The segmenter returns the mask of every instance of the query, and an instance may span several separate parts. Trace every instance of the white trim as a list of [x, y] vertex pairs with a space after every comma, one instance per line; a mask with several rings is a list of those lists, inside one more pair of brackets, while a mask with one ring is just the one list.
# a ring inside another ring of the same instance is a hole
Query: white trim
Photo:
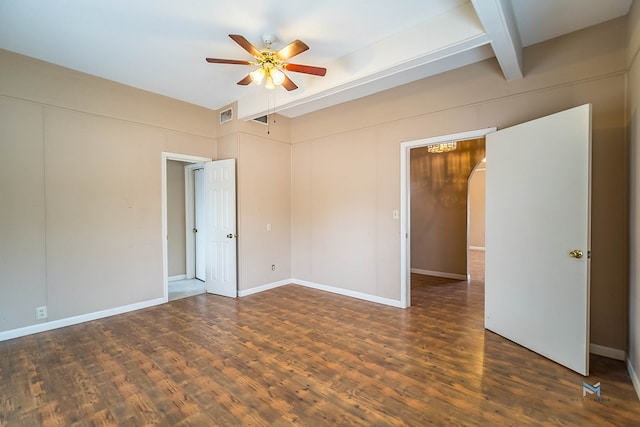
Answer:
[[411, 273], [413, 273], [432, 276], [452, 279], [461, 280], [467, 280], [467, 274], [462, 274], [443, 272], [411, 268]]
[[299, 279], [291, 278], [255, 287], [245, 290], [238, 290], [238, 297], [243, 297], [257, 293], [277, 288], [286, 285], [293, 284], [332, 293], [355, 298], [398, 308], [404, 308], [400, 301], [349, 290], [315, 283]]
[[162, 304], [169, 302], [166, 298], [158, 298], [146, 301], [86, 314], [71, 317], [39, 324], [6, 331], [0, 333], [0, 341], [3, 341], [42, 332], [82, 323], [129, 312]]
[[280, 281], [267, 284], [255, 287], [245, 290], [238, 290], [238, 297], [242, 297], [265, 291], [289, 284], [291, 284], [293, 279], [286, 279]]
[[624, 361], [626, 357], [625, 351], [623, 350], [617, 349], [596, 344], [590, 343], [589, 348], [589, 352], [593, 354], [617, 360]]
[[406, 145], [411, 143], [402, 143], [401, 148], [400, 163], [401, 161], [400, 182], [400, 253], [401, 258], [400, 263], [400, 299], [402, 308], [407, 308], [411, 305], [410, 290], [410, 257], [411, 259], [410, 247], [410, 165], [409, 147]]
[[634, 369], [630, 359], [628, 357], [626, 360], [628, 371], [634, 387], [640, 401], [640, 379]]
[[168, 237], [167, 216], [167, 161], [172, 160], [190, 163], [201, 163], [212, 160], [210, 158], [176, 153], [166, 152], [162, 152], [161, 155], [161, 211], [162, 225], [161, 230], [162, 252], [162, 266], [163, 288], [163, 299], [168, 302], [168, 246], [167, 241]]
[[319, 290], [359, 299], [372, 302], [395, 307], [398, 308], [406, 308], [401, 301], [386, 298], [350, 290], [334, 287], [297, 279], [291, 279], [291, 283]]
[[188, 277], [187, 276], [186, 274], [179, 274], [181, 275], [176, 275], [168, 277], [168, 281], [170, 282], [175, 281], [184, 280]]
[[411, 297], [410, 278], [410, 202], [409, 198], [410, 192], [410, 150], [416, 148], [454, 140], [458, 141], [483, 137], [488, 134], [496, 131], [496, 127], [486, 128], [453, 134], [437, 136], [413, 141], [402, 142], [400, 148], [400, 221], [400, 294], [401, 298], [399, 303], [402, 308], [406, 308], [410, 306]]
[[468, 249], [471, 250], [485, 251], [485, 247], [483, 246], [469, 246]]

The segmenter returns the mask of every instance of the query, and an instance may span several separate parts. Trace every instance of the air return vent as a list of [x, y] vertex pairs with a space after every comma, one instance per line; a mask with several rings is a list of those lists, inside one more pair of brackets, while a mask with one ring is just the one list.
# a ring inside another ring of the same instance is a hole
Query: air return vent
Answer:
[[232, 108], [229, 108], [220, 112], [220, 124], [230, 121], [233, 119], [233, 112]]
[[259, 117], [253, 119], [253, 121], [266, 125], [268, 122], [268, 116], [266, 115]]

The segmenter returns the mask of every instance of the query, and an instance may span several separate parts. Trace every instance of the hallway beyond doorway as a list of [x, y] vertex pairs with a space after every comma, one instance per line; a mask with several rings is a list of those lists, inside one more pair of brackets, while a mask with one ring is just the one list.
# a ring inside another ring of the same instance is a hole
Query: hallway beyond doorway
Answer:
[[201, 294], [206, 292], [206, 285], [203, 281], [196, 279], [183, 279], [185, 280], [170, 281], [168, 284], [169, 295], [168, 299], [171, 301], [192, 296]]

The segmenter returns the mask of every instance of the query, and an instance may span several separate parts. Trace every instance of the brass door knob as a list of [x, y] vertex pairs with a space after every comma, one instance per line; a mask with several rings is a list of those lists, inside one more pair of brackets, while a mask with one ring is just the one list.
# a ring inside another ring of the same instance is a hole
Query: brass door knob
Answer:
[[582, 251], [578, 249], [575, 249], [571, 251], [570, 250], [569, 255], [572, 259], [573, 258], [579, 259], [583, 257], [583, 253]]

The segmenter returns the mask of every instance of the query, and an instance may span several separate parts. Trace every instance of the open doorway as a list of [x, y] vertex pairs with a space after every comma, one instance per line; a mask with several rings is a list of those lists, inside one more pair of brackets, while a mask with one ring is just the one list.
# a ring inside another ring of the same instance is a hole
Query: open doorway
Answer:
[[[477, 250], [480, 246], [484, 247], [484, 231], [479, 227], [484, 215], [480, 215], [477, 194], [472, 194], [470, 184], [485, 155], [485, 142], [484, 137], [451, 141], [410, 149], [410, 196], [411, 286], [414, 291], [418, 288], [423, 292], [427, 292], [434, 286], [444, 286], [462, 282], [469, 285], [471, 276], [483, 275], [483, 253]], [[472, 241], [475, 247], [470, 249]], [[470, 202], [474, 202], [472, 210]]]
[[166, 201], [167, 223], [168, 301], [201, 294], [206, 292], [203, 237], [204, 231], [203, 216], [204, 208], [203, 163], [193, 163], [177, 160], [167, 160], [166, 167], [166, 181], [167, 197]]
[[[169, 243], [170, 237], [168, 221], [169, 204], [167, 175], [172, 161], [177, 161], [176, 170], [182, 165], [202, 165], [204, 169], [204, 209], [203, 214], [206, 225], [204, 233], [206, 240], [204, 244], [205, 282], [204, 287], [208, 293], [234, 298], [237, 297], [237, 253], [236, 184], [236, 166], [235, 159], [229, 159], [213, 161], [209, 158], [162, 152], [162, 255], [164, 300], [169, 301], [169, 278], [181, 278], [182, 272], [172, 277], [169, 273]], [[180, 252], [184, 247], [184, 255], [179, 255], [184, 261], [184, 279], [195, 278], [195, 264], [188, 262], [191, 257], [195, 258], [195, 243], [189, 243], [189, 238], [194, 242], [195, 226], [193, 221], [188, 226], [186, 220], [193, 217], [194, 206], [190, 203], [182, 204], [185, 214], [184, 227], [186, 245], [176, 244], [176, 251]], [[192, 193], [191, 188], [195, 186], [192, 173], [184, 173], [185, 181], [191, 181], [191, 185], [184, 184], [185, 194], [184, 200]], [[180, 206], [180, 201], [174, 202]]]
[[[411, 306], [410, 265], [411, 244], [410, 181], [410, 151], [414, 148], [437, 143], [486, 136], [488, 174], [486, 184], [486, 232], [485, 287], [483, 299], [475, 298], [473, 304], [484, 309], [475, 321], [487, 329], [584, 375], [588, 375], [589, 353], [590, 250], [591, 190], [591, 104], [586, 104], [497, 131], [488, 129], [409, 142], [401, 144], [401, 294], [401, 302], [404, 307]], [[536, 174], [531, 173], [540, 152], [550, 147], [554, 150], [553, 163], [546, 162], [544, 171]], [[457, 299], [455, 309], [469, 303], [463, 299]], [[468, 292], [474, 286], [466, 286], [461, 292]]]
[[163, 260], [164, 298], [168, 301], [206, 292], [206, 283], [195, 278], [195, 262], [194, 213], [195, 185], [192, 171], [212, 159], [201, 157], [170, 153], [163, 153], [162, 164], [162, 174], [163, 190], [162, 194], [163, 218]]
[[470, 257], [468, 253], [469, 244], [467, 235], [468, 221], [468, 179], [478, 163], [485, 157], [484, 136], [495, 129], [489, 128], [479, 130], [403, 143], [401, 147], [401, 237], [401, 304], [406, 307], [411, 306], [411, 274], [419, 274], [435, 278], [439, 281], [468, 281], [470, 273]]

